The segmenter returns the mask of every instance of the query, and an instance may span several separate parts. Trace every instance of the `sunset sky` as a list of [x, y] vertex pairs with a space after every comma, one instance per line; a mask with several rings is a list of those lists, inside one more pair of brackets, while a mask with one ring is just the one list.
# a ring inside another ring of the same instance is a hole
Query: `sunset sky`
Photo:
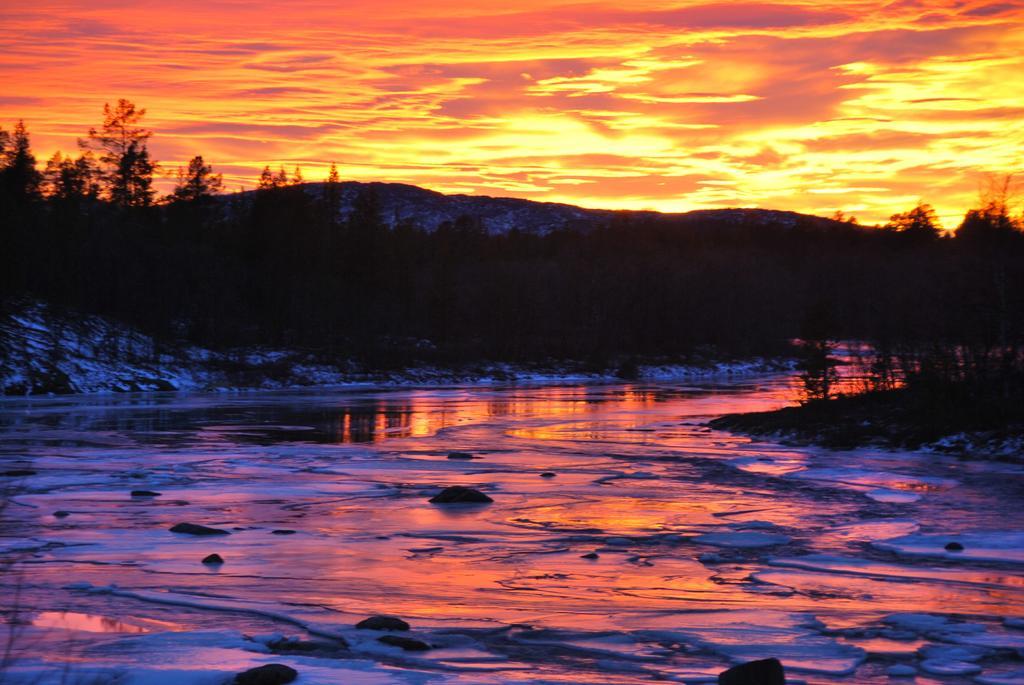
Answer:
[[949, 228], [976, 199], [981, 173], [1024, 168], [1024, 3], [995, 0], [898, 0], [894, 2], [741, 2], [630, 0], [623, 2], [412, 0], [294, 0], [282, 3], [224, 0], [41, 2], [0, 5], [0, 122], [7, 128], [24, 117], [41, 161], [57, 150], [74, 151], [76, 138], [99, 122], [103, 103], [125, 97], [148, 109], [153, 151], [167, 173], [196, 153], [224, 173], [229, 187], [251, 186], [263, 165], [301, 166], [306, 180], [321, 180], [334, 160], [345, 179], [408, 182], [438, 190], [569, 202], [586, 206], [675, 210], [751, 205], [831, 215], [838, 208], [872, 224], [923, 199], [933, 204]]

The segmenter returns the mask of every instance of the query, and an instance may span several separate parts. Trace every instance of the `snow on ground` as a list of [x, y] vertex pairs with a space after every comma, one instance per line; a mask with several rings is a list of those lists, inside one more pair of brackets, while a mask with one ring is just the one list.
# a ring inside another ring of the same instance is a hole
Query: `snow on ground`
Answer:
[[[59, 393], [100, 393], [166, 390], [189, 391], [205, 390], [274, 389], [308, 387], [480, 384], [588, 382], [615, 379], [612, 374], [577, 372], [567, 365], [532, 368], [503, 363], [475, 364], [459, 370], [426, 365], [388, 373], [367, 372], [351, 364], [328, 364], [309, 354], [287, 350], [245, 349], [220, 352], [194, 347], [162, 346], [137, 330], [100, 317], [56, 312], [44, 304], [24, 304], [13, 313], [0, 317], [0, 395], [17, 395]], [[744, 360], [688, 365], [640, 365], [637, 375], [646, 380], [676, 380], [737, 377], [777, 372], [792, 367], [790, 362], [757, 358]]]

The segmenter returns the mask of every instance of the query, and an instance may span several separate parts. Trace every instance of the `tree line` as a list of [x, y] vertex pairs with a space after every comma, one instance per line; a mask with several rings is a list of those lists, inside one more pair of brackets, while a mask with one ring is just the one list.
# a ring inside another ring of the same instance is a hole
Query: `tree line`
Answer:
[[992, 185], [951, 236], [941, 230], [933, 208], [922, 203], [877, 228], [807, 217], [782, 225], [741, 218], [731, 222], [623, 214], [600, 226], [535, 234], [517, 230], [490, 235], [477, 217], [465, 216], [428, 232], [410, 220], [386, 222], [373, 186], [364, 187], [350, 207], [342, 207], [342, 184], [335, 166], [323, 182], [307, 184], [299, 171], [263, 169], [255, 191], [224, 195], [222, 177], [199, 155], [178, 171], [174, 191], [159, 199], [152, 183], [159, 166], [147, 149], [152, 132], [143, 125], [145, 110], [125, 100], [104, 107], [101, 125], [87, 132], [75, 157], [57, 153], [39, 169], [24, 124], [0, 133], [0, 237], [3, 247], [0, 295], [8, 303], [27, 296], [125, 321], [165, 341], [220, 349], [256, 345], [289, 346], [382, 367], [420, 362], [581, 360], [600, 368], [627, 366], [636, 359], [769, 353], [786, 350], [793, 338], [819, 342], [815, 354], [842, 337], [867, 340], [880, 351], [876, 378], [934, 377], [1019, 387], [1024, 356], [1024, 221], [1014, 214], [1010, 178]]

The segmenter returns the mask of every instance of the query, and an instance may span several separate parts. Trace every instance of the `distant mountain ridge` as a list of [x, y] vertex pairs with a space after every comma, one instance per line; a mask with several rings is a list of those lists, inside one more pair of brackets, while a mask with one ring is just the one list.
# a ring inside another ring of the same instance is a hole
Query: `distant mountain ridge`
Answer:
[[[408, 221], [428, 231], [433, 231], [446, 222], [454, 222], [464, 216], [480, 221], [488, 233], [501, 234], [516, 229], [524, 232], [542, 234], [567, 228], [590, 229], [618, 219], [639, 218], [682, 225], [753, 226], [793, 227], [800, 225], [807, 227], [825, 229], [850, 225], [830, 219], [788, 211], [746, 208], [697, 210], [683, 213], [665, 213], [653, 211], [592, 209], [567, 204], [481, 195], [445, 194], [412, 185], [396, 183], [347, 181], [341, 183], [342, 217], [349, 215], [359, 194], [366, 191], [376, 192], [383, 221], [390, 227]], [[307, 183], [304, 188], [313, 195], [321, 195], [325, 183]]]

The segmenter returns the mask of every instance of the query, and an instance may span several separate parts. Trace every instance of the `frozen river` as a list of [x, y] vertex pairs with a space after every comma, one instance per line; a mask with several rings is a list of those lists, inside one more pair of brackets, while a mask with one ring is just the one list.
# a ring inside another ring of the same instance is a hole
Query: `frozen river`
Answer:
[[[192, 395], [163, 394], [0, 401], [0, 471], [5, 503], [0, 530], [4, 660], [0, 682], [167, 684], [223, 684], [234, 673], [265, 663], [291, 664], [307, 684], [421, 683], [584, 683], [711, 682], [730, 664], [770, 656], [781, 658], [793, 683], [1024, 683], [1024, 470], [1022, 466], [921, 453], [839, 452], [759, 442], [707, 429], [704, 422], [723, 413], [775, 408], [795, 401], [795, 380], [784, 375], [714, 384], [602, 384], [501, 388], [477, 387]], [[356, 622], [379, 613], [403, 618], [430, 651], [409, 651], [377, 641], [383, 632], [355, 629]], [[427, 499], [451, 484], [475, 487], [494, 498], [490, 505], [435, 505]], [[167, 530], [183, 521], [223, 529], [231, 534], [198, 538]], [[225, 560], [220, 566], [200, 562], [214, 552]], [[477, 459], [448, 459], [451, 451], [469, 452]], [[901, 667], [917, 679], [894, 680]], [[161, 494], [132, 497], [133, 489]]]

